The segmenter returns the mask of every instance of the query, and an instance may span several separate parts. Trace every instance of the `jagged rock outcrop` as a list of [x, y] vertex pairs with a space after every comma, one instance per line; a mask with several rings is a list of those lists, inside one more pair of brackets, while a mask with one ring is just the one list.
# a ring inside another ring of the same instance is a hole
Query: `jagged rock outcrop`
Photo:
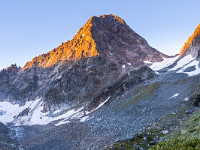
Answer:
[[163, 60], [163, 57], [168, 57], [149, 46], [145, 39], [140, 36], [136, 33], [127, 25], [123, 19], [114, 15], [102, 15], [102, 16], [90, 18], [86, 24], [81, 28], [71, 41], [68, 41], [46, 54], [36, 57], [25, 65], [14, 79], [9, 81], [8, 90], [1, 95], [5, 99], [25, 101], [29, 100], [33, 100], [39, 97], [43, 99], [45, 104], [44, 103], [45, 110], [49, 110], [63, 103], [74, 106], [79, 105], [87, 105], [97, 96], [102, 89], [112, 84], [122, 76], [132, 70], [137, 69], [145, 65], [144, 61], [158, 62]]
[[13, 81], [17, 78], [18, 74], [21, 69], [21, 68], [16, 65], [17, 64], [12, 64], [11, 66], [7, 68], [0, 71], [0, 98], [2, 99], [9, 98], [9, 95], [13, 95], [14, 92], [15, 94], [16, 89], [14, 88], [12, 82], [13, 84]]
[[0, 77], [3, 78], [4, 78], [15, 75], [22, 69], [15, 64], [12, 64], [11, 66], [7, 68], [0, 71]]
[[185, 56], [190, 54], [194, 57], [199, 60], [200, 58], [200, 24], [199, 24], [192, 35], [189, 38], [186, 42], [181, 50], [179, 55], [181, 56]]

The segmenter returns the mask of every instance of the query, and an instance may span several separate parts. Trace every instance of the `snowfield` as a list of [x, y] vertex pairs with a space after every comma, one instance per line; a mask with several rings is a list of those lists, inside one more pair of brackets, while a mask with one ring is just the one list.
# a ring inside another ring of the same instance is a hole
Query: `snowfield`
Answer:
[[169, 58], [163, 58], [163, 61], [161, 62], [156, 62], [154, 63], [150, 66], [149, 66], [152, 70], [157, 71], [169, 66], [175, 62], [178, 58], [180, 56], [175, 56], [177, 57]]
[[169, 70], [170, 71], [176, 70], [180, 68], [181, 68], [189, 63], [193, 60], [195, 59], [191, 56], [193, 55], [188, 55], [184, 57], [178, 61], [176, 66]]
[[[170, 71], [172, 71], [179, 70], [175, 73], [184, 73], [188, 75], [188, 76], [192, 76], [197, 75], [200, 73], [199, 61], [195, 60], [192, 55], [188, 55], [184, 57], [178, 61], [176, 66], [170, 69], [168, 70]], [[189, 70], [187, 71], [186, 69], [190, 68], [193, 67], [195, 68], [193, 70]]]
[[25, 109], [29, 107], [31, 103], [32, 102], [27, 102], [25, 105], [20, 107], [19, 104], [11, 104], [10, 102], [4, 101], [6, 102], [0, 102], [0, 122], [4, 123], [5, 124], [11, 122], [13, 122], [15, 118], [16, 114], [17, 115]]
[[[48, 124], [52, 122], [56, 122], [53, 124], [57, 126], [71, 122], [70, 120], [75, 119], [77, 119], [81, 121], [79, 122], [84, 122], [90, 118], [90, 117], [87, 115], [103, 106], [109, 99], [111, 97], [108, 97], [105, 101], [99, 104], [99, 106], [90, 112], [86, 111], [84, 111], [82, 107], [78, 109], [73, 109], [66, 111], [66, 112], [59, 115], [60, 112], [61, 114], [61, 110], [57, 110], [53, 112], [54, 117], [49, 115], [49, 112], [43, 112], [43, 103], [41, 99], [37, 99], [34, 101], [30, 101], [26, 102], [24, 106], [20, 106], [19, 104], [13, 104], [9, 102], [0, 102], [0, 122], [4, 123], [5, 124], [12, 122], [13, 123], [17, 126], [22, 125], [30, 125], [28, 126], [35, 125], [44, 125]], [[26, 109], [28, 113], [23, 113]]]
[[[184, 66], [183, 68], [176, 72], [179, 73], [185, 73], [189, 75], [187, 76], [192, 76], [200, 74], [200, 72], [199, 61], [195, 60], [193, 60], [193, 61]], [[194, 67], [196, 68], [192, 71], [185, 71], [185, 70], [190, 67]]]
[[[188, 75], [189, 76], [194, 76], [200, 74], [200, 68], [199, 61], [195, 60], [192, 55], [188, 55], [180, 59], [174, 67], [168, 70], [169, 71], [176, 71], [176, 73], [184, 73]], [[171, 65], [177, 60], [179, 56], [177, 56], [173, 58], [162, 58], [165, 59], [161, 62], [151, 63], [153, 64], [149, 66], [152, 70], [157, 71], [162, 69]], [[144, 61], [144, 63], [149, 63], [151, 62]], [[192, 67], [194, 68], [192, 71]]]
[[[61, 115], [56, 117], [51, 117], [49, 116], [49, 112], [44, 113], [42, 112], [43, 108], [43, 103], [41, 99], [38, 99], [34, 101], [30, 101], [26, 102], [24, 106], [19, 106], [19, 104], [13, 104], [9, 102], [0, 102], [0, 122], [4, 123], [5, 124], [12, 122], [17, 126], [20, 125], [45, 125], [51, 122], [55, 121], [62, 120], [60, 124], [69, 122], [68, 119], [78, 119], [84, 116], [84, 112], [82, 112], [80, 111], [84, 108], [77, 109], [79, 110], [72, 109]], [[22, 114], [22, 113], [25, 109], [29, 109], [29, 113], [28, 111], [27, 114]], [[62, 110], [58, 110], [54, 112], [53, 113], [53, 114], [57, 114]], [[63, 120], [64, 118], [64, 122]]]

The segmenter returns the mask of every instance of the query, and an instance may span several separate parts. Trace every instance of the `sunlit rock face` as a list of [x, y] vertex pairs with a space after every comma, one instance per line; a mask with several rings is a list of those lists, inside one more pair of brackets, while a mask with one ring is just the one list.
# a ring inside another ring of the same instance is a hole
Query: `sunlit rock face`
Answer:
[[197, 58], [198, 59], [199, 59], [200, 51], [200, 23], [194, 32], [189, 38], [184, 45], [180, 52], [180, 56], [192, 55], [192, 56]]
[[94, 38], [92, 37], [91, 28], [93, 26], [92, 22], [93, 18], [91, 18], [78, 32], [71, 41], [67, 41], [67, 42], [61, 44], [61, 45], [47, 53], [48, 54], [43, 54], [37, 57], [33, 58], [33, 60], [27, 63], [26, 64], [22, 70], [29, 69], [27, 68], [31, 68], [36, 64], [38, 64], [39, 67], [47, 68], [66, 60], [67, 61], [74, 61], [79, 60], [84, 57], [85, 58], [96, 56], [98, 55], [98, 52], [96, 48], [96, 44]]

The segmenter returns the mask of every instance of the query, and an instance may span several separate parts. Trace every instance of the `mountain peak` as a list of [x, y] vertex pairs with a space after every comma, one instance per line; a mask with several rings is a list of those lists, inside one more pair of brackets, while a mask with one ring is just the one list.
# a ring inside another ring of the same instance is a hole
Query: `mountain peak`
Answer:
[[200, 24], [199, 24], [192, 35], [191, 35], [185, 43], [181, 50], [179, 55], [181, 56], [186, 55], [192, 53], [192, 55], [196, 55], [196, 48], [195, 50], [193, 49], [195, 45], [197, 45], [200, 41]]
[[31, 68], [36, 64], [42, 68], [47, 68], [55, 65], [63, 61], [69, 61], [67, 62], [79, 60], [82, 58], [87, 58], [97, 56], [103, 57], [119, 66], [126, 64], [132, 64], [130, 67], [133, 69], [144, 65], [144, 60], [147, 60], [153, 62], [162, 60], [162, 57], [165, 57], [165, 55], [150, 47], [146, 41], [146, 40], [136, 33], [127, 25], [123, 19], [115, 15], [110, 14], [108, 15], [102, 15], [98, 17], [94, 16], [89, 19], [85, 25], [81, 28], [79, 30], [72, 40], [64, 43], [58, 47], [46, 54], [43, 54], [35, 58], [31, 61], [26, 64], [22, 71], [26, 69]]
[[86, 24], [93, 23], [97, 22], [96, 23], [99, 21], [102, 21], [100, 22], [107, 20], [105, 21], [118, 22], [122, 24], [126, 23], [125, 22], [121, 17], [111, 14], [105, 15], [104, 13], [103, 15], [97, 16], [93, 16], [88, 20]]
[[[116, 21], [122, 24], [126, 23], [125, 22], [123, 19], [117, 16], [112, 14], [107, 15], [103, 14], [105, 15], [100, 15], [99, 17], [95, 17], [100, 19], [103, 20], [109, 20], [113, 22], [114, 21]], [[93, 18], [95, 18], [94, 16]]]

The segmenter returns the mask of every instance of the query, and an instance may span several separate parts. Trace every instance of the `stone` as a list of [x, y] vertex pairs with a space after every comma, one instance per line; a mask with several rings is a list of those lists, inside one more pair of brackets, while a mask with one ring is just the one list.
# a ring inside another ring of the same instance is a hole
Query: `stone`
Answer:
[[25, 109], [16, 116], [14, 117], [17, 118], [21, 116], [27, 116], [30, 110], [30, 108], [27, 108]]
[[187, 133], [187, 130], [181, 130], [181, 134], [184, 135]]
[[156, 144], [156, 140], [152, 140], [154, 141], [150, 141], [149, 144], [150, 145], [155, 145]]
[[158, 142], [158, 143], [162, 143], [164, 140], [163, 139], [159, 139]]
[[182, 72], [191, 72], [195, 70], [196, 69], [195, 66], [191, 66], [187, 68]]
[[193, 112], [191, 109], [190, 110], [186, 110], [185, 113], [188, 114], [192, 114]]
[[170, 132], [167, 130], [164, 130], [160, 131], [164, 134], [166, 134]]

